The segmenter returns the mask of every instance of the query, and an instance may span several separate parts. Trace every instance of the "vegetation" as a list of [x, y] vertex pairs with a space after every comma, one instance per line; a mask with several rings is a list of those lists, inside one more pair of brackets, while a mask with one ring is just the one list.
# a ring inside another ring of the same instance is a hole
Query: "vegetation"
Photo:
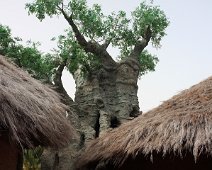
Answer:
[[[23, 68], [27, 70], [33, 76], [38, 79], [43, 80], [50, 82], [51, 82], [51, 78], [52, 72], [55, 66], [52, 58], [50, 54], [44, 55], [38, 51], [37, 47], [38, 43], [34, 43], [28, 42], [28, 46], [23, 46], [21, 43], [21, 38], [16, 37], [12, 37], [10, 28], [6, 26], [0, 25], [0, 54], [8, 57], [12, 59], [18, 66]], [[24, 152], [24, 162], [23, 169], [26, 170], [39, 170], [41, 165], [41, 160], [40, 160], [43, 149], [42, 147], [38, 147], [34, 149], [25, 149]]]
[[39, 147], [34, 148], [36, 149], [32, 149], [24, 150], [24, 163], [23, 170], [40, 170], [41, 168], [41, 156], [43, 152], [43, 148], [39, 146]]
[[[67, 34], [59, 37], [58, 45], [60, 57], [69, 58], [71, 64], [67, 64], [70, 71], [72, 74], [81, 65], [83, 70], [88, 72], [94, 69], [96, 69], [99, 64], [99, 51], [101, 46], [105, 51], [110, 44], [115, 47], [118, 47], [121, 51], [119, 59], [124, 59], [134, 52], [136, 46], [140, 45], [142, 39], [146, 39], [147, 42], [143, 46], [146, 46], [149, 40], [151, 40], [153, 46], [157, 48], [161, 46], [160, 42], [165, 35], [165, 29], [169, 23], [163, 11], [158, 8], [160, 7], [148, 5], [143, 2], [132, 13], [132, 19], [128, 19], [125, 11], [120, 11], [107, 16], [102, 13], [101, 6], [95, 3], [91, 8], [86, 5], [86, 0], [73, 0], [66, 4], [63, 0], [37, 0], [32, 3], [28, 3], [26, 6], [30, 14], [35, 14], [38, 19], [43, 20], [46, 16], [63, 15], [72, 28], [72, 29], [67, 30]], [[150, 54], [146, 51], [142, 52], [144, 47], [139, 49], [139, 61], [142, 66], [140, 69], [140, 75], [147, 73], [149, 71], [153, 71], [158, 60], [158, 58]]]
[[43, 80], [50, 83], [51, 81], [53, 72], [57, 65], [55, 61], [56, 59], [53, 55], [49, 54], [42, 54], [38, 49], [38, 47], [39, 43], [30, 42], [30, 41], [27, 42], [28, 46], [24, 46], [22, 42], [22, 39], [18, 37], [12, 37], [10, 28], [6, 26], [0, 25], [0, 54], [8, 57], [12, 59], [19, 67], [23, 68], [28, 71], [31, 75], [37, 79]]
[[[87, 7], [86, 0], [71, 0], [68, 4], [64, 4], [63, 0], [38, 0], [33, 3], [25, 5], [30, 14], [35, 14], [41, 21], [47, 16], [60, 15], [61, 13], [64, 17], [74, 29], [67, 29], [65, 35], [62, 35], [57, 38], [58, 45], [58, 49], [53, 56], [49, 54], [44, 55], [37, 50], [38, 43], [28, 42], [27, 48], [20, 44], [22, 38], [15, 37], [11, 37], [11, 32], [8, 27], [0, 25], [0, 31], [1, 35], [0, 44], [0, 54], [6, 55], [14, 59], [15, 62], [21, 67], [25, 68], [36, 78], [50, 81], [54, 72], [54, 69], [58, 67], [62, 60], [69, 60], [66, 65], [71, 73], [73, 73], [80, 67], [84, 73], [89, 72], [95, 69], [98, 69], [100, 65], [99, 56], [97, 56], [97, 50], [93, 51], [82, 43], [86, 43], [95, 48], [99, 45], [105, 48], [105, 51], [109, 45], [109, 44], [120, 49], [120, 54], [119, 58], [120, 60], [125, 58], [131, 54], [135, 45], [139, 43], [142, 38], [145, 38], [148, 28], [151, 29], [151, 35], [149, 35], [153, 46], [157, 48], [161, 46], [160, 43], [165, 34], [165, 29], [169, 23], [163, 11], [162, 11], [157, 7], [147, 5], [143, 2], [136, 10], [132, 12], [132, 19], [128, 19], [125, 12], [123, 11], [106, 16], [102, 12], [101, 8], [98, 4], [94, 4], [92, 8]], [[155, 56], [150, 54], [146, 50], [139, 52], [140, 72], [140, 76], [150, 71], [154, 71], [158, 58]]]
[[[10, 28], [0, 25], [0, 54], [8, 56], [19, 66], [24, 68], [36, 78], [54, 85], [56, 90], [63, 95], [63, 102], [69, 105], [73, 113], [69, 117], [75, 122], [74, 126], [81, 136], [79, 143], [75, 143], [67, 158], [63, 158], [63, 162], [69, 162], [75, 158], [81, 147], [83, 147], [85, 142], [99, 136], [99, 134], [109, 128], [117, 127], [121, 123], [129, 119], [129, 117], [136, 117], [139, 113], [139, 104], [137, 96], [137, 82], [139, 77], [150, 71], [154, 71], [158, 58], [148, 52], [145, 48], [151, 43], [153, 47], [160, 48], [162, 38], [166, 35], [165, 30], [169, 23], [164, 13], [158, 6], [154, 6], [143, 2], [133, 11], [130, 20], [127, 16], [125, 11], [120, 11], [106, 16], [102, 11], [100, 5], [94, 4], [91, 8], [87, 5], [86, 0], [72, 0], [68, 1], [58, 0], [34, 0], [34, 2], [26, 4], [26, 8], [30, 14], [35, 14], [38, 19], [43, 20], [47, 16], [54, 16], [62, 15], [70, 26], [61, 36], [51, 39], [57, 41], [58, 47], [53, 54], [43, 54], [37, 49], [38, 43], [29, 42], [27, 46], [22, 46], [20, 38], [12, 37]], [[71, 100], [65, 91], [61, 79], [62, 73], [66, 66], [76, 81], [76, 88], [75, 101]], [[120, 49], [120, 55], [116, 59], [107, 52], [109, 45]], [[71, 169], [71, 163], [63, 169]], [[56, 166], [61, 166], [59, 161]]]

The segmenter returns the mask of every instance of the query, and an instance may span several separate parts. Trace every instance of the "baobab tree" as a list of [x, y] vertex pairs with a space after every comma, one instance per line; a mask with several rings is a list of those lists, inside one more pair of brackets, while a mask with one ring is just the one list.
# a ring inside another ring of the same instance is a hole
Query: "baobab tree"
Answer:
[[[108, 128], [113, 128], [133, 117], [139, 116], [139, 103], [137, 95], [138, 88], [137, 83], [139, 77], [154, 69], [159, 58], [151, 54], [145, 49], [150, 42], [154, 48], [159, 48], [161, 40], [166, 34], [165, 29], [170, 24], [163, 11], [157, 6], [149, 5], [143, 2], [131, 13], [131, 17], [129, 20], [123, 10], [106, 16], [102, 11], [100, 5], [94, 4], [91, 8], [87, 5], [86, 0], [72, 0], [68, 1], [58, 0], [35, 0], [34, 2], [26, 4], [29, 14], [35, 14], [38, 19], [42, 21], [47, 16], [62, 15], [68, 23], [70, 27], [65, 34], [58, 37], [58, 48], [56, 52], [57, 58], [56, 70], [54, 73], [54, 81], [56, 88], [67, 96], [61, 80], [62, 72], [66, 67], [72, 75], [76, 84], [76, 92], [74, 102], [72, 99], [70, 103], [76, 103], [77, 109], [76, 115], [80, 125], [77, 127], [81, 134], [81, 144], [97, 137]], [[121, 50], [118, 58], [114, 58], [114, 56], [110, 55], [107, 50], [110, 45]]]
[[[32, 3], [27, 4], [26, 6], [30, 14], [35, 14], [38, 19], [43, 20], [47, 16], [62, 15], [70, 26], [65, 35], [59, 37], [58, 46], [59, 47], [57, 52], [60, 57], [60, 63], [57, 71], [61, 73], [57, 78], [61, 89], [63, 88], [61, 80], [60, 81], [63, 70], [66, 66], [74, 78], [76, 83], [76, 90], [75, 101], [78, 105], [80, 109], [79, 116], [84, 128], [85, 139], [91, 139], [98, 136], [101, 132], [110, 127], [114, 127], [122, 122], [138, 115], [139, 111], [139, 104], [137, 94], [138, 89], [137, 84], [138, 78], [149, 71], [153, 71], [158, 60], [158, 58], [148, 53], [145, 47], [151, 42], [154, 47], [158, 48], [162, 39], [165, 35], [165, 29], [169, 23], [163, 11], [156, 6], [148, 5], [143, 2], [132, 12], [132, 19], [127, 19], [125, 11], [119, 11], [117, 14], [113, 13], [107, 16], [103, 14], [101, 8], [98, 4], [94, 4], [91, 8], [86, 4], [86, 0], [72, 0], [66, 3], [62, 0], [37, 0]], [[109, 45], [120, 48], [120, 54], [117, 60], [108, 53], [107, 49]]]

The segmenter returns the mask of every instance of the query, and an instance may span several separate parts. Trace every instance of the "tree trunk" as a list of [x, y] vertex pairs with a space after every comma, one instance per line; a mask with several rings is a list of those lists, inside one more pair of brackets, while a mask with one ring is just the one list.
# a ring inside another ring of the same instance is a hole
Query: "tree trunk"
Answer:
[[81, 136], [79, 140], [72, 141], [72, 142], [68, 147], [58, 151], [52, 150], [45, 150], [42, 160], [42, 170], [69, 170], [73, 169], [74, 162], [79, 152], [87, 142], [97, 137], [103, 133], [108, 129], [117, 127], [122, 123], [139, 115], [139, 104], [137, 94], [138, 87], [137, 83], [139, 72], [139, 63], [132, 58], [129, 58], [124, 61], [115, 64], [105, 66], [103, 62], [102, 63], [101, 69], [92, 72], [84, 78], [79, 70], [75, 72], [74, 77], [76, 84], [76, 88], [75, 101], [72, 100], [67, 94], [63, 88], [61, 79], [62, 71], [65, 66], [61, 65], [58, 69], [54, 80], [56, 89], [63, 97], [64, 102], [70, 106], [71, 112], [69, 116], [72, 124]]
[[139, 66], [137, 62], [132, 59], [128, 59], [111, 67], [104, 67], [104, 64], [102, 64], [101, 69], [92, 72], [86, 77], [82, 77], [82, 74], [78, 71], [75, 73], [74, 78], [76, 82], [76, 92], [75, 101], [79, 107], [80, 111], [79, 119], [80, 119], [82, 126], [82, 131], [85, 136], [85, 142], [95, 138], [102, 134], [105, 130], [109, 128], [113, 128], [117, 127], [121, 123], [126, 121], [134, 117], [138, 116], [139, 112], [139, 104], [138, 100], [137, 93], [138, 88], [137, 83], [139, 71]]
[[[77, 41], [83, 50], [87, 53], [91, 53], [97, 57], [97, 59], [101, 64], [98, 70], [89, 69], [89, 74], [85, 76], [80, 72], [80, 67], [73, 76], [75, 80], [76, 84], [75, 102], [80, 110], [76, 110], [77, 116], [71, 120], [75, 122], [80, 122], [79, 130], [81, 135], [79, 146], [76, 142], [69, 146], [72, 148], [75, 144], [81, 149], [84, 145], [84, 144], [100, 135], [110, 128], [114, 128], [118, 126], [122, 123], [139, 115], [139, 104], [137, 94], [138, 88], [137, 84], [140, 66], [139, 59], [140, 54], [147, 45], [151, 37], [151, 33], [150, 26], [148, 26], [146, 31], [141, 40], [137, 41], [130, 55], [124, 60], [119, 63], [116, 63], [106, 50], [111, 41], [107, 41], [101, 45], [94, 41], [87, 41], [83, 34], [82, 35], [70, 14], [70, 16], [64, 11], [63, 6], [57, 9], [62, 13], [64, 17], [72, 28]], [[72, 164], [77, 155], [67, 157], [66, 152], [70, 151], [68, 149], [60, 152], [64, 155], [62, 156], [57, 152], [54, 156], [56, 169], [65, 170], [73, 169]], [[55, 84], [58, 89], [63, 93], [61, 78], [62, 73], [60, 70], [63, 65], [58, 68], [59, 85]], [[62, 165], [65, 159], [65, 163], [66, 167]], [[74, 147], [76, 152], [77, 147]], [[76, 129], [78, 127], [76, 123]], [[64, 159], [60, 161], [60, 158]]]

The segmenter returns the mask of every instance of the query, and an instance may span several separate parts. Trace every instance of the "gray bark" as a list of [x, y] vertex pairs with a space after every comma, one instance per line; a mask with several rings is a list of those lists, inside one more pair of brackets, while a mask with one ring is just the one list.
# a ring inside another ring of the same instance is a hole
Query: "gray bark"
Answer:
[[118, 126], [122, 123], [139, 115], [139, 104], [137, 94], [138, 86], [137, 88], [137, 83], [139, 72], [139, 64], [134, 58], [127, 58], [126, 60], [119, 63], [113, 64], [111, 66], [102, 64], [101, 69], [91, 72], [87, 77], [83, 77], [79, 70], [73, 75], [76, 83], [76, 88], [75, 101], [72, 100], [63, 89], [61, 78], [63, 66], [59, 67], [55, 81], [55, 86], [58, 92], [59, 92], [63, 95], [64, 101], [68, 106], [69, 104], [71, 110], [69, 114], [69, 118], [72, 124], [78, 132], [78, 133], [81, 138], [73, 140], [67, 148], [57, 151], [49, 149], [44, 152], [42, 160], [42, 170], [69, 170], [73, 169], [74, 162], [79, 152], [86, 144], [86, 143], [102, 134], [110, 128], [114, 128]]
[[82, 126], [85, 127], [82, 131], [85, 136], [85, 142], [89, 141], [97, 137], [102, 133], [109, 128], [113, 128], [119, 126], [121, 123], [139, 115], [139, 104], [137, 94], [138, 86], [137, 88], [137, 83], [139, 71], [139, 65], [136, 61], [132, 59], [128, 59], [119, 63], [112, 67], [108, 68], [103, 66], [99, 70], [92, 73], [89, 77], [83, 78], [79, 72], [76, 73], [74, 77], [76, 82], [76, 92], [75, 101], [79, 107], [80, 111], [79, 119], [82, 123]]

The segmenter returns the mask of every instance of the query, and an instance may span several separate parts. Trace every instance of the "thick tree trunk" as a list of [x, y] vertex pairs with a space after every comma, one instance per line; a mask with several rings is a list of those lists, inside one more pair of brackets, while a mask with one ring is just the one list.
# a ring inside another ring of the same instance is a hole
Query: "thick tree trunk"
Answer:
[[[72, 28], [76, 39], [79, 44], [86, 53], [91, 53], [96, 56], [101, 65], [101, 69], [93, 71], [89, 68], [89, 75], [83, 77], [79, 69], [75, 72], [74, 77], [76, 84], [75, 102], [80, 110], [76, 110], [77, 116], [71, 120], [75, 122], [80, 122], [79, 130], [81, 135], [81, 138], [78, 147], [82, 148], [85, 143], [101, 135], [106, 129], [118, 127], [122, 123], [139, 115], [139, 104], [137, 94], [138, 87], [137, 86], [137, 82], [139, 74], [139, 57], [144, 48], [147, 46], [151, 36], [150, 26], [147, 27], [146, 31], [141, 40], [137, 41], [130, 55], [125, 60], [120, 63], [116, 63], [106, 50], [111, 41], [107, 41], [101, 45], [94, 41], [87, 41], [83, 34], [80, 31], [74, 21], [72, 15], [69, 16], [64, 10], [62, 4], [62, 8], [58, 6], [58, 10], [62, 13], [64, 17]], [[56, 152], [53, 157], [55, 166], [54, 167], [55, 169], [66, 170], [73, 169], [72, 164], [73, 160], [77, 157], [76, 154], [74, 156], [66, 155], [69, 149], [60, 152]], [[60, 70], [64, 68], [62, 64], [58, 69], [58, 77], [55, 84], [59, 91], [60, 91], [66, 95], [62, 86], [61, 77], [62, 73]], [[76, 152], [75, 142], [70, 147], [74, 147]], [[59, 156], [61, 152], [63, 156]], [[72, 103], [74, 101], [68, 100]], [[78, 127], [76, 123], [76, 129]]]
[[73, 163], [77, 157], [77, 155], [85, 143], [97, 137], [103, 133], [108, 129], [117, 127], [122, 123], [139, 115], [139, 104], [137, 94], [138, 86], [137, 88], [137, 83], [139, 71], [139, 63], [131, 57], [126, 60], [115, 64], [105, 66], [103, 62], [102, 63], [101, 69], [91, 72], [87, 77], [83, 77], [79, 70], [73, 75], [76, 83], [76, 90], [75, 101], [72, 100], [67, 94], [63, 88], [61, 78], [63, 70], [65, 66], [61, 65], [58, 69], [54, 80], [56, 89], [63, 96], [64, 102], [70, 106], [71, 112], [69, 115], [70, 120], [81, 137], [80, 140], [72, 141], [71, 145], [59, 151], [51, 150], [45, 150], [42, 160], [42, 170], [69, 170], [73, 169]]
[[75, 101], [78, 105], [80, 109], [80, 113], [79, 118], [82, 124], [82, 131], [85, 136], [85, 141], [88, 141], [97, 137], [103, 133], [106, 129], [110, 128], [114, 128], [120, 125], [119, 124], [139, 115], [139, 104], [137, 94], [138, 86], [137, 88], [137, 83], [139, 71], [139, 66], [137, 62], [132, 59], [129, 59], [108, 68], [103, 66], [99, 70], [91, 73], [86, 77], [82, 77], [82, 73], [81, 75], [80, 72], [76, 72], [74, 76], [76, 83], [76, 92]]

